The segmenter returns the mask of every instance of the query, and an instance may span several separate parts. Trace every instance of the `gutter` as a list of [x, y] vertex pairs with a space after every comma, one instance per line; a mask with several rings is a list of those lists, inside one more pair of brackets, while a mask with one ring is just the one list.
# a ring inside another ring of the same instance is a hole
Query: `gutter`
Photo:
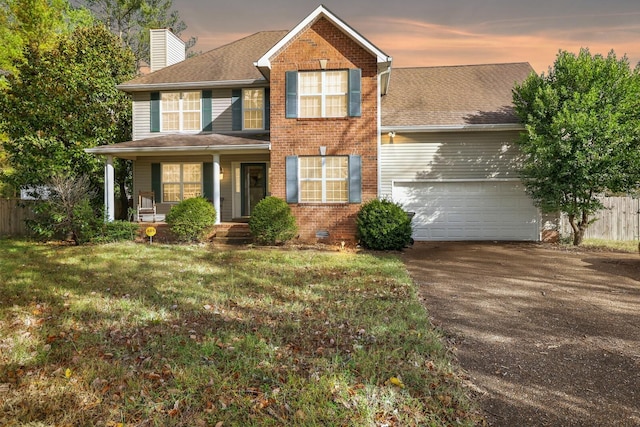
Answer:
[[521, 131], [525, 130], [525, 126], [518, 123], [511, 124], [473, 124], [451, 125], [436, 125], [414, 126], [381, 126], [381, 133], [393, 132], [410, 133], [443, 132], [460, 132], [483, 131]]
[[218, 87], [222, 87], [226, 88], [233, 87], [264, 87], [268, 85], [268, 81], [264, 79], [248, 79], [244, 80], [210, 81], [185, 82], [173, 83], [151, 83], [129, 84], [121, 84], [116, 86], [117, 89], [127, 92], [139, 92], [157, 90], [199, 89], [206, 89]]
[[262, 150], [271, 150], [271, 143], [267, 144], [245, 145], [238, 145], [216, 146], [211, 145], [201, 146], [177, 147], [137, 147], [114, 149], [109, 149], [110, 145], [108, 145], [85, 149], [84, 152], [92, 154], [114, 155], [121, 154], [144, 153], [174, 152], [179, 153], [197, 152], [218, 151], [239, 151]]

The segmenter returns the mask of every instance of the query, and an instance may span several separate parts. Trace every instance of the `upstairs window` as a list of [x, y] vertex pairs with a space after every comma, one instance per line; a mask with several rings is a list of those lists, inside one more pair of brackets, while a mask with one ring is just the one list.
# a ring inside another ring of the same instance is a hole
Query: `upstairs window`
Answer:
[[201, 131], [201, 91], [193, 91], [191, 92], [165, 92], [161, 93], [161, 130], [164, 132], [177, 131]]
[[343, 71], [329, 71], [303, 72], [299, 73], [298, 94], [299, 92], [299, 118], [305, 118], [328, 117], [347, 117], [348, 74], [346, 70]]
[[243, 95], [242, 101], [243, 115], [243, 129], [249, 130], [260, 129], [264, 129], [264, 117], [265, 95], [264, 89], [260, 88], [258, 89], [244, 89], [242, 93]]
[[327, 118], [360, 117], [362, 100], [361, 91], [361, 69], [351, 69], [350, 70], [296, 71], [288, 71], [285, 76], [286, 94], [286, 118]]

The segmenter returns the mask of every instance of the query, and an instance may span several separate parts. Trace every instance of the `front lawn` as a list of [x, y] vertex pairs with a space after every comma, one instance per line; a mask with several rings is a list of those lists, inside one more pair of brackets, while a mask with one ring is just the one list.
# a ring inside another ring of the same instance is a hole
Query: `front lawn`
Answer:
[[0, 239], [0, 425], [205, 426], [357, 426], [472, 425], [475, 417], [438, 335], [434, 332], [401, 261], [396, 257], [354, 253], [262, 249], [223, 251], [206, 247], [123, 244], [77, 247], [42, 245], [24, 241]]

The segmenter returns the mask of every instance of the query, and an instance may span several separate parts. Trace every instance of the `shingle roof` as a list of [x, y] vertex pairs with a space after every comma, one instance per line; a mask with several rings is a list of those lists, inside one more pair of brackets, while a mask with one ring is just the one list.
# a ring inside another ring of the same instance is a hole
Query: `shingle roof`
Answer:
[[288, 31], [265, 31], [254, 34], [173, 65], [124, 83], [118, 87], [126, 90], [127, 86], [147, 84], [157, 84], [203, 82], [245, 80], [258, 80], [264, 78], [254, 64], [261, 56], [286, 35]]
[[512, 90], [514, 83], [523, 81], [533, 70], [528, 63], [498, 64], [417, 68], [396, 68], [392, 69], [390, 86], [388, 94], [382, 97], [382, 127], [402, 126], [492, 124], [509, 124], [518, 122], [513, 110], [512, 101]]
[[102, 154], [114, 154], [118, 152], [122, 152], [147, 149], [151, 148], [158, 149], [170, 149], [178, 147], [182, 148], [201, 149], [211, 149], [229, 147], [239, 147], [262, 146], [269, 143], [269, 135], [265, 133], [263, 134], [249, 134], [237, 135], [214, 133], [206, 134], [173, 134], [154, 137], [108, 145], [98, 146], [87, 150], [88, 152]]

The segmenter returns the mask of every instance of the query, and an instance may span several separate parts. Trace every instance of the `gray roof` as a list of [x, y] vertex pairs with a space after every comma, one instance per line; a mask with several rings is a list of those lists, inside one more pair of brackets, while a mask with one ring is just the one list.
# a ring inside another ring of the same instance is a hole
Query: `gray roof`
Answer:
[[258, 59], [288, 33], [284, 31], [269, 31], [259, 32], [223, 46], [146, 75], [121, 84], [120, 88], [126, 90], [130, 86], [176, 83], [238, 81], [236, 80], [265, 80], [254, 64]]
[[516, 82], [520, 83], [534, 71], [528, 63], [498, 64], [416, 68], [396, 68], [392, 69], [389, 93], [382, 97], [382, 126], [388, 127], [399, 126], [434, 126], [486, 124], [510, 124], [519, 122], [513, 111], [512, 98], [512, 90]]

